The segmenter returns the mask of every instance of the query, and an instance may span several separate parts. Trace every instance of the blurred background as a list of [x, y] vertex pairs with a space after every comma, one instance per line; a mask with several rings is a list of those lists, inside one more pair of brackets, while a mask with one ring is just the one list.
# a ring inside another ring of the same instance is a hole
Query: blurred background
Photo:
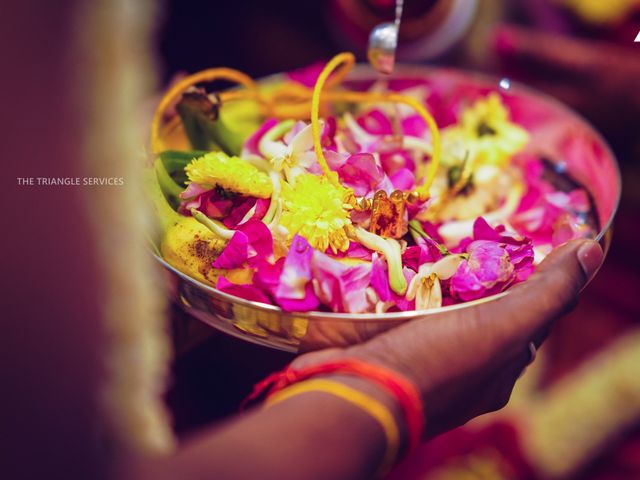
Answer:
[[[559, 478], [587, 480], [640, 479], [640, 275], [640, 221], [640, 43], [633, 43], [640, 30], [640, 3], [636, 0], [407, 0], [400, 35], [399, 61], [477, 70], [526, 83], [562, 100], [587, 118], [608, 140], [619, 160], [624, 185], [621, 204], [616, 218], [612, 248], [603, 269], [582, 296], [578, 308], [561, 321], [542, 350], [540, 359], [522, 380], [507, 411], [488, 415], [423, 447], [391, 475], [399, 479], [484, 479]], [[158, 20], [156, 47], [164, 84], [177, 76], [210, 67], [229, 66], [259, 77], [325, 60], [341, 50], [352, 50], [363, 60], [367, 36], [373, 25], [393, 19], [393, 0], [270, 0], [238, 0], [231, 2], [204, 0], [168, 0]], [[255, 382], [289, 362], [292, 356], [245, 343], [213, 331], [172, 308], [173, 337], [177, 351], [168, 398], [178, 435], [184, 435], [235, 412], [238, 404]], [[599, 402], [605, 388], [616, 402]]]

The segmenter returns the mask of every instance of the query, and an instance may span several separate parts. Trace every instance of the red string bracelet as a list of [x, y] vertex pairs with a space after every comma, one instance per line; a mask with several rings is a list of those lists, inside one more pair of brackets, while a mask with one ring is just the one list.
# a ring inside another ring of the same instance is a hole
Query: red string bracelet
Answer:
[[424, 427], [424, 420], [422, 402], [418, 389], [407, 379], [398, 373], [386, 368], [355, 359], [346, 359], [322, 363], [299, 369], [295, 369], [290, 366], [279, 372], [274, 373], [255, 385], [251, 394], [241, 403], [240, 410], [244, 409], [248, 405], [262, 397], [267, 398], [277, 392], [293, 384], [314, 376], [331, 373], [341, 373], [354, 375], [366, 378], [376, 383], [393, 396], [399, 403], [405, 420], [408, 436], [408, 452], [414, 451], [420, 443]]

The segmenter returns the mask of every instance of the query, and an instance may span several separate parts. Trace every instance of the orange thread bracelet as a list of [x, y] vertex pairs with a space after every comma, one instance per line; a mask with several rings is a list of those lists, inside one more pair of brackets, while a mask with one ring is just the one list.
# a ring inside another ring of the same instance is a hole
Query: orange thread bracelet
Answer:
[[252, 392], [242, 403], [240, 409], [244, 409], [247, 405], [264, 397], [268, 398], [277, 392], [293, 384], [319, 375], [335, 373], [354, 375], [369, 379], [380, 386], [396, 399], [401, 408], [407, 429], [408, 439], [408, 452], [414, 451], [418, 446], [421, 440], [424, 428], [424, 419], [422, 401], [418, 390], [413, 383], [400, 374], [389, 369], [352, 358], [330, 362], [322, 363], [299, 369], [295, 369], [290, 366], [269, 376], [255, 386]]

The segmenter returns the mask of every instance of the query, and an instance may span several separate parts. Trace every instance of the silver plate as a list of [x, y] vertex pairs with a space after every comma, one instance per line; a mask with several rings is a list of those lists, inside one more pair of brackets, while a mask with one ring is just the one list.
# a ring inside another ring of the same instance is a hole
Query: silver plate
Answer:
[[[489, 302], [508, 294], [507, 292], [480, 300], [426, 311], [414, 311], [379, 314], [349, 314], [318, 312], [293, 313], [282, 311], [279, 307], [246, 300], [223, 293], [186, 275], [172, 267], [165, 260], [154, 254], [166, 272], [172, 298], [190, 315], [219, 330], [253, 343], [291, 352], [307, 351], [333, 346], [343, 346], [361, 341], [401, 323], [420, 318], [436, 316], [455, 309], [471, 309], [482, 303]], [[589, 191], [594, 200], [601, 229], [596, 238], [607, 252], [611, 239], [611, 226], [620, 199], [621, 181], [617, 162], [610, 148], [595, 129], [576, 113], [554, 99], [532, 89], [511, 82], [508, 94], [530, 99], [534, 99], [554, 114], [572, 122], [589, 135], [602, 152], [596, 169], [593, 164], [569, 165], [566, 171]], [[462, 85], [484, 86], [499, 90], [500, 79], [469, 72], [447, 69], [434, 69], [420, 66], [398, 65], [392, 78], [412, 79], [427, 78], [458, 83]], [[371, 69], [359, 64], [349, 76], [347, 83], [377, 80]], [[272, 82], [283, 78], [277, 74], [262, 81]]]

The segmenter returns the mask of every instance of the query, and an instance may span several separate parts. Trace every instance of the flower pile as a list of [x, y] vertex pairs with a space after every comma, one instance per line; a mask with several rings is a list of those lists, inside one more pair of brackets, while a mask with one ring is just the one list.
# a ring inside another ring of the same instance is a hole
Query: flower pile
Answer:
[[[179, 213], [193, 215], [228, 242], [212, 265], [222, 272], [216, 286], [220, 291], [253, 301], [274, 304], [287, 311], [323, 311], [356, 313], [425, 310], [479, 299], [499, 293], [528, 278], [541, 258], [557, 245], [571, 239], [592, 235], [594, 227], [588, 220], [592, 205], [582, 188], [561, 189], [549, 179], [542, 159], [529, 149], [528, 116], [519, 123], [508, 100], [495, 91], [478, 92], [464, 99], [456, 95], [447, 96], [419, 81], [409, 81], [395, 88], [419, 101], [434, 113], [442, 131], [442, 160], [426, 201], [410, 202], [375, 222], [397, 221], [400, 233], [388, 237], [373, 228], [372, 212], [384, 202], [403, 201], [425, 176], [433, 157], [433, 142], [425, 121], [407, 106], [369, 103], [331, 113], [323, 119], [320, 145], [331, 174], [319, 164], [309, 123], [293, 119], [266, 119], [245, 142], [238, 157], [215, 151], [194, 159], [183, 169], [188, 182], [180, 197]], [[318, 67], [311, 72], [294, 72], [287, 81], [309, 86], [316, 80]], [[232, 283], [224, 271], [246, 269], [249, 283]]]

